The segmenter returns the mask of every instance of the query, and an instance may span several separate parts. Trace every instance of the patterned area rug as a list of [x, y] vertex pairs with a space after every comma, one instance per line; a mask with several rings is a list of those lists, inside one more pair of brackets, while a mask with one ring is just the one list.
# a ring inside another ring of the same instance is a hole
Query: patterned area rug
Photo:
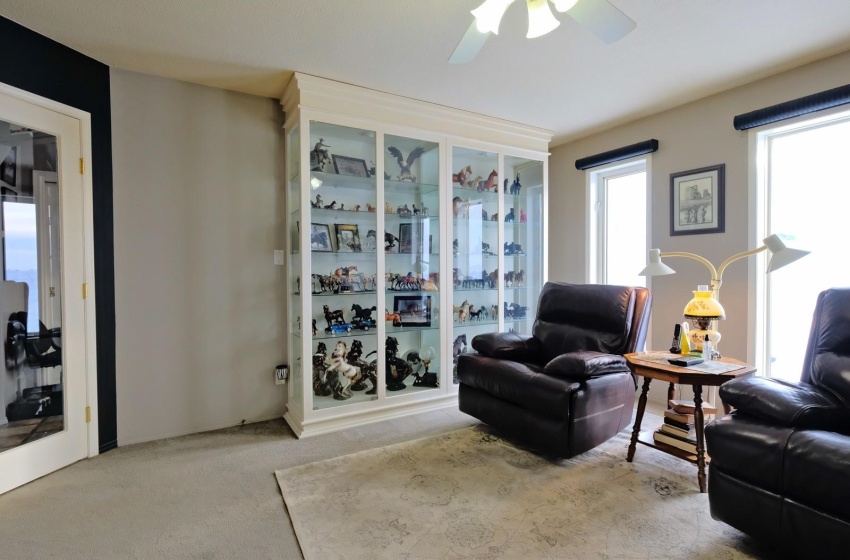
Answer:
[[275, 472], [306, 560], [377, 558], [400, 559], [667, 559], [680, 558], [721, 560], [757, 557], [751, 542], [742, 533], [709, 517], [707, 496], [698, 492], [695, 466], [644, 446], [638, 446], [634, 464], [625, 461], [629, 435], [625, 431], [601, 446], [574, 459], [553, 461], [522, 450], [492, 434], [485, 425]]

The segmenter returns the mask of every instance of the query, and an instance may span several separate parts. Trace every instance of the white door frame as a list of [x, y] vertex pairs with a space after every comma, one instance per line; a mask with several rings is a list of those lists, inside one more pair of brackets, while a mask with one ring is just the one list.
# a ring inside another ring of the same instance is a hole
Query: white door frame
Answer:
[[[63, 257], [63, 276], [72, 265], [86, 286], [87, 297], [83, 298], [83, 286], [64, 290], [63, 307], [67, 308], [69, 304], [79, 306], [83, 317], [83, 339], [68, 337], [63, 331], [63, 351], [66, 355], [72, 345], [76, 345], [80, 354], [78, 361], [84, 368], [86, 409], [80, 410], [66, 408], [66, 426], [71, 422], [79, 422], [83, 417], [86, 456], [91, 457], [99, 454], [97, 392], [96, 337], [93, 226], [91, 118], [89, 113], [8, 85], [0, 83], [0, 92], [18, 100], [77, 120], [79, 135], [81, 155], [85, 163], [83, 174], [72, 177], [59, 177], [67, 187], [80, 184], [82, 191], [75, 197], [80, 211], [73, 216], [61, 216], [61, 220], [70, 219], [75, 222], [74, 227], [82, 230], [82, 244], [83, 254], [82, 263], [70, 263]], [[43, 472], [31, 478], [48, 474]], [[27, 445], [36, 445], [41, 442], [34, 442]], [[53, 438], [44, 438], [45, 443]], [[0, 485], [3, 492], [6, 485]], [[15, 449], [8, 452], [15, 453]]]
[[[53, 269], [53, 260], [59, 256], [50, 252], [54, 236], [59, 234], [53, 230], [54, 226], [58, 228], [58, 216], [51, 216], [49, 212], [50, 207], [46, 202], [50, 194], [51, 184], [58, 189], [58, 176], [57, 172], [41, 171], [33, 171], [33, 191], [37, 214], [36, 219], [38, 224], [48, 224], [52, 219], [56, 221], [49, 225], [50, 229], [37, 226], [37, 237], [39, 261], [39, 303], [40, 319], [49, 329], [58, 326], [55, 322], [56, 312], [55, 303], [60, 302], [63, 295], [61, 288], [62, 280], [53, 278], [52, 286], [48, 281], [50, 273]], [[51, 288], [57, 292], [51, 295]]]

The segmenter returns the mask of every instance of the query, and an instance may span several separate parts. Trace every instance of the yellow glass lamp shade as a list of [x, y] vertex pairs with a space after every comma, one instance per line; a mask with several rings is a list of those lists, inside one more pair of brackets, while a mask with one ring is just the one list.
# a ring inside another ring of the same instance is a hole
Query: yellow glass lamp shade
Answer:
[[691, 320], [693, 328], [689, 331], [689, 341], [691, 349], [702, 350], [702, 344], [707, 334], [715, 350], [721, 338], [720, 333], [710, 328], [713, 320], [725, 319], [725, 311], [721, 304], [713, 296], [713, 292], [706, 286], [701, 285], [694, 293], [694, 298], [687, 303], [683, 314], [685, 318]]

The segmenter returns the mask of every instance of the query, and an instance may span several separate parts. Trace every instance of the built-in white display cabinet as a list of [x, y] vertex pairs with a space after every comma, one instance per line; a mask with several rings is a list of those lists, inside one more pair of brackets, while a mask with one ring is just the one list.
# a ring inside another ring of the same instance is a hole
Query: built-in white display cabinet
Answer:
[[287, 253], [290, 376], [286, 420], [299, 437], [457, 404], [456, 360], [461, 353], [472, 352], [471, 339], [479, 333], [505, 331], [530, 333], [540, 289], [546, 279], [547, 148], [551, 133], [539, 129], [296, 73], [282, 98], [286, 115]]

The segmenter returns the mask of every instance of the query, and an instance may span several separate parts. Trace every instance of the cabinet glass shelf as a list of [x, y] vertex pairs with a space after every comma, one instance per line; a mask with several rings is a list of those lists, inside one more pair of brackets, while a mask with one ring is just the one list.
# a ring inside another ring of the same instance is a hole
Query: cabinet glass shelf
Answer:
[[[377, 292], [373, 290], [369, 291], [363, 290], [365, 291], [354, 291], [346, 293], [336, 293], [330, 292], [314, 293], [308, 294], [314, 297], [336, 297], [363, 296], [367, 296], [371, 295], [374, 296]], [[302, 295], [296, 292], [292, 296], [297, 296]]]
[[[484, 191], [479, 191], [475, 188], [462, 188], [455, 186], [453, 188], [453, 196], [459, 197], [464, 200], [468, 199], [473, 201], [477, 199], [491, 201], [495, 203], [498, 199], [498, 192], [482, 190]], [[453, 184], [457, 186], [457, 183]]]

